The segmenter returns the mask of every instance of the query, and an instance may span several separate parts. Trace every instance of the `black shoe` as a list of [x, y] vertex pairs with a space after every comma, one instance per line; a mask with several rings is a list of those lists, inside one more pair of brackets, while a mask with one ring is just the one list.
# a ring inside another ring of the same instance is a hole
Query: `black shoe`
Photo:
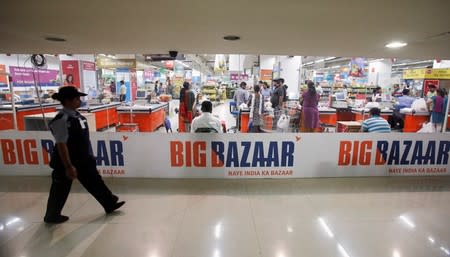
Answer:
[[118, 209], [125, 204], [125, 201], [120, 201], [122, 202], [118, 202], [114, 203], [114, 204], [111, 208], [105, 209], [105, 212], [108, 213], [108, 214], [113, 212]]
[[69, 218], [68, 216], [60, 215], [59, 216], [51, 217], [44, 217], [44, 221], [45, 223], [58, 224], [63, 223], [69, 220]]
[[114, 203], [118, 202], [119, 198], [118, 196], [114, 195], [112, 195], [112, 198]]

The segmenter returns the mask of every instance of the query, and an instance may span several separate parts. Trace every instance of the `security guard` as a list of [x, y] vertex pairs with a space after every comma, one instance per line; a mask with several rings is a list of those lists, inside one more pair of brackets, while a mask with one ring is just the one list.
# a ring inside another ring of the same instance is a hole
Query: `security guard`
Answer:
[[61, 102], [63, 108], [49, 124], [50, 129], [55, 139], [55, 147], [51, 157], [50, 166], [53, 170], [52, 175], [52, 182], [47, 205], [47, 210], [44, 219], [45, 223], [63, 223], [70, 218], [60, 214], [66, 201], [72, 185], [72, 180], [77, 178], [80, 182], [95, 198], [103, 207], [106, 213], [110, 213], [118, 209], [125, 203], [124, 201], [118, 202], [118, 197], [113, 195], [102, 179], [97, 170], [95, 157], [93, 156], [89, 135], [87, 119], [75, 110], [80, 107], [81, 102], [80, 97], [87, 94], [79, 92], [74, 86], [66, 86], [59, 89], [58, 93], [53, 94], [52, 98]]

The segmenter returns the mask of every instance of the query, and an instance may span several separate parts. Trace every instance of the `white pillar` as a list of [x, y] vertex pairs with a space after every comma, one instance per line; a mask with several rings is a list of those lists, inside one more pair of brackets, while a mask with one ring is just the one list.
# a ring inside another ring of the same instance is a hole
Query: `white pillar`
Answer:
[[377, 85], [384, 89], [387, 89], [391, 87], [392, 62], [391, 59], [382, 59], [382, 60], [369, 63], [369, 70], [368, 81], [369, 85]]
[[288, 86], [287, 93], [290, 97], [290, 98], [294, 98], [299, 96], [299, 90], [300, 80], [299, 82], [300, 77], [301, 57], [299, 56], [295, 56], [291, 57], [287, 56], [279, 56], [278, 60], [280, 61], [280, 77], [284, 79], [287, 86]]

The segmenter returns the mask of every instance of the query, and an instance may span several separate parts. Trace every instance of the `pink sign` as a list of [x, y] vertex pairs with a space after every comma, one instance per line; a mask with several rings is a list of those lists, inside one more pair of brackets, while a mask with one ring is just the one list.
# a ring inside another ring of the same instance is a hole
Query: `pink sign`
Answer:
[[83, 70], [97, 71], [96, 70], [95, 64], [94, 62], [90, 62], [84, 61], [83, 64]]
[[43, 86], [58, 86], [61, 84], [58, 80], [59, 70], [39, 69], [28, 68], [22, 67], [10, 66], [9, 68], [12, 79], [13, 85], [18, 87], [25, 86], [34, 86], [36, 81], [36, 85]]

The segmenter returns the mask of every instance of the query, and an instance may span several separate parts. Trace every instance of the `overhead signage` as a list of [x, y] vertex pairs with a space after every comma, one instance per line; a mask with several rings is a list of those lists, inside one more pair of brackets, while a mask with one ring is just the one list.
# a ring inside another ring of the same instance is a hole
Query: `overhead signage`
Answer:
[[272, 80], [272, 70], [268, 69], [261, 69], [260, 72], [260, 80], [268, 82], [271, 82]]
[[34, 86], [36, 82], [36, 84], [40, 86], [59, 86], [60, 82], [58, 81], [59, 71], [57, 70], [42, 69], [38, 69], [22, 67], [10, 66], [9, 68], [12, 79], [13, 85], [19, 87], [30, 86]]
[[[175, 134], [168, 136], [162, 136], [156, 133], [102, 132], [92, 132], [91, 137], [93, 150], [100, 173], [105, 176], [130, 177], [187, 178], [289, 178], [312, 177], [411, 176], [450, 175], [449, 155], [450, 151], [450, 140], [444, 133], [420, 134], [414, 133], [392, 134], [358, 133], [316, 134], [284, 133], [281, 141], [278, 133], [261, 135], [251, 134], [223, 134], [219, 136], [211, 134]], [[54, 141], [50, 132], [34, 131], [0, 131], [0, 167], [1, 175], [49, 175], [51, 170], [48, 166], [51, 151], [54, 147]]]
[[118, 59], [104, 58], [98, 57], [96, 61], [96, 64], [98, 68], [106, 68], [104, 69], [113, 68], [136, 68], [136, 60], [134, 59]]
[[446, 68], [442, 69], [412, 69], [404, 70], [403, 73], [403, 79], [450, 79], [450, 69]]

